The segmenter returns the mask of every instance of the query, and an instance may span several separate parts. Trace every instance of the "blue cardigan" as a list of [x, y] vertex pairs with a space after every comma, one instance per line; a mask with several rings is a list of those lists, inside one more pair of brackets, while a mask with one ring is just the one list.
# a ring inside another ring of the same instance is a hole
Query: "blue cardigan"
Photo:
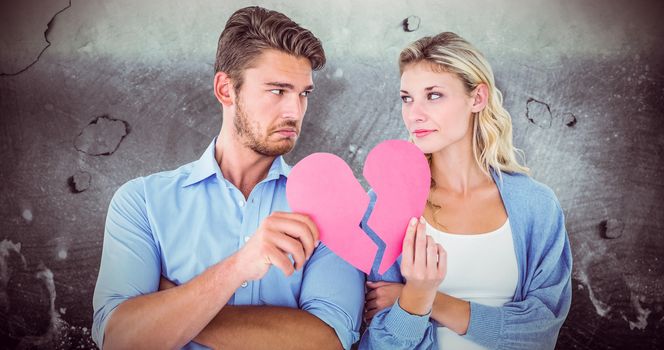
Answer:
[[[568, 313], [571, 302], [571, 285], [572, 257], [568, 236], [565, 228], [563, 212], [555, 195], [551, 189], [525, 175], [502, 172], [501, 176], [492, 172], [507, 212], [512, 231], [519, 272], [518, 284], [513, 300], [500, 307], [492, 307], [470, 302], [470, 321], [465, 337], [489, 349], [554, 349], [559, 331]], [[437, 348], [436, 329], [439, 325], [428, 315], [421, 316], [413, 315], [401, 309], [397, 301], [391, 308], [387, 308], [375, 315], [362, 337], [359, 349], [424, 349]], [[404, 283], [398, 264], [396, 263], [381, 277], [374, 268], [368, 279]]]

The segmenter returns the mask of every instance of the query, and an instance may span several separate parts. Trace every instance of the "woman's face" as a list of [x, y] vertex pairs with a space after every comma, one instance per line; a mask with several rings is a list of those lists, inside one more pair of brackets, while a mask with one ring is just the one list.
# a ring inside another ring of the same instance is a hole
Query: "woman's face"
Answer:
[[435, 153], [466, 138], [472, 137], [472, 114], [474, 110], [475, 97], [469, 96], [462, 82], [455, 74], [443, 72], [439, 73], [433, 71], [431, 64], [424, 62], [407, 65], [401, 77], [402, 116], [406, 127], [415, 143], [424, 153]]

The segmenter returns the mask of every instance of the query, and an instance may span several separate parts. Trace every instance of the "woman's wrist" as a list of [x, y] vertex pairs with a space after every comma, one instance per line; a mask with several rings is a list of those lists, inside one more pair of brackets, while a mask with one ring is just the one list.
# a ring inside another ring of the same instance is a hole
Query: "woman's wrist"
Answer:
[[436, 295], [436, 290], [430, 290], [426, 288], [421, 288], [415, 287], [406, 283], [402, 290], [398, 301], [401, 308], [408, 313], [421, 316], [431, 312], [434, 299]]

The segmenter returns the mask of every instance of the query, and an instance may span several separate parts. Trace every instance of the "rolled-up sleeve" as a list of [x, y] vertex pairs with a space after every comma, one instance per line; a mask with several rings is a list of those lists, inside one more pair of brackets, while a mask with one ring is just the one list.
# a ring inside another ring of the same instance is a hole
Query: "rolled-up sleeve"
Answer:
[[123, 301], [136, 296], [155, 292], [158, 288], [160, 272], [160, 255], [149, 225], [146, 209], [143, 184], [143, 180], [139, 178], [126, 183], [117, 190], [110, 203], [106, 220], [100, 269], [93, 297], [93, 306], [94, 310], [92, 332], [92, 338], [99, 347], [103, 346], [105, 327], [112, 313]]
[[305, 267], [299, 302], [300, 308], [316, 316], [334, 329], [344, 349], [349, 349], [359, 338], [359, 333], [364, 301], [364, 289], [365, 275], [340, 258], [321, 243]]

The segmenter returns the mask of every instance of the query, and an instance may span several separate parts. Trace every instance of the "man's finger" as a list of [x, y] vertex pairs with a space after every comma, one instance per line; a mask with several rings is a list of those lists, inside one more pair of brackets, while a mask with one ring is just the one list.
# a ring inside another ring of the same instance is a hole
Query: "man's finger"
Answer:
[[294, 271], [294, 267], [292, 263], [288, 258], [285, 252], [282, 251], [276, 247], [273, 246], [268, 253], [268, 259], [273, 265], [282, 270], [285, 275], [288, 276], [292, 275]]
[[376, 313], [380, 311], [381, 310], [374, 309], [373, 310], [367, 311], [365, 314], [365, 321], [366, 319], [367, 323], [370, 323], [372, 319], [375, 315]]
[[378, 281], [375, 282], [371, 281], [367, 281], [366, 283], [368, 288], [373, 289], [374, 289], [385, 286], [395, 284], [394, 282]]
[[372, 290], [368, 292], [365, 297], [365, 302], [371, 300], [375, 299], [377, 298], [377, 294], [376, 290]]
[[295, 268], [298, 269], [302, 268], [306, 262], [305, 257], [305, 253], [302, 245], [300, 241], [289, 236], [275, 232], [275, 233], [270, 236], [269, 240], [278, 248], [282, 251], [286, 253], [291, 255], [295, 263]]
[[378, 308], [377, 301], [376, 299], [372, 299], [374, 300], [369, 300], [365, 302], [365, 308], [368, 310], [372, 310]]
[[177, 286], [177, 285], [163, 276], [160, 276], [159, 290], [166, 290]]
[[319, 232], [317, 226], [314, 222], [308, 215], [300, 213], [289, 213], [279, 212], [278, 215], [283, 215], [284, 213], [286, 217], [289, 217], [299, 221], [307, 225], [312, 233], [312, 237], [314, 242], [315, 243], [320, 240]]
[[282, 233], [300, 241], [305, 253], [306, 259], [310, 258], [315, 248], [315, 241], [309, 225], [302, 221], [295, 219], [292, 213], [279, 213], [273, 216], [270, 221], [271, 224], [269, 229]]

